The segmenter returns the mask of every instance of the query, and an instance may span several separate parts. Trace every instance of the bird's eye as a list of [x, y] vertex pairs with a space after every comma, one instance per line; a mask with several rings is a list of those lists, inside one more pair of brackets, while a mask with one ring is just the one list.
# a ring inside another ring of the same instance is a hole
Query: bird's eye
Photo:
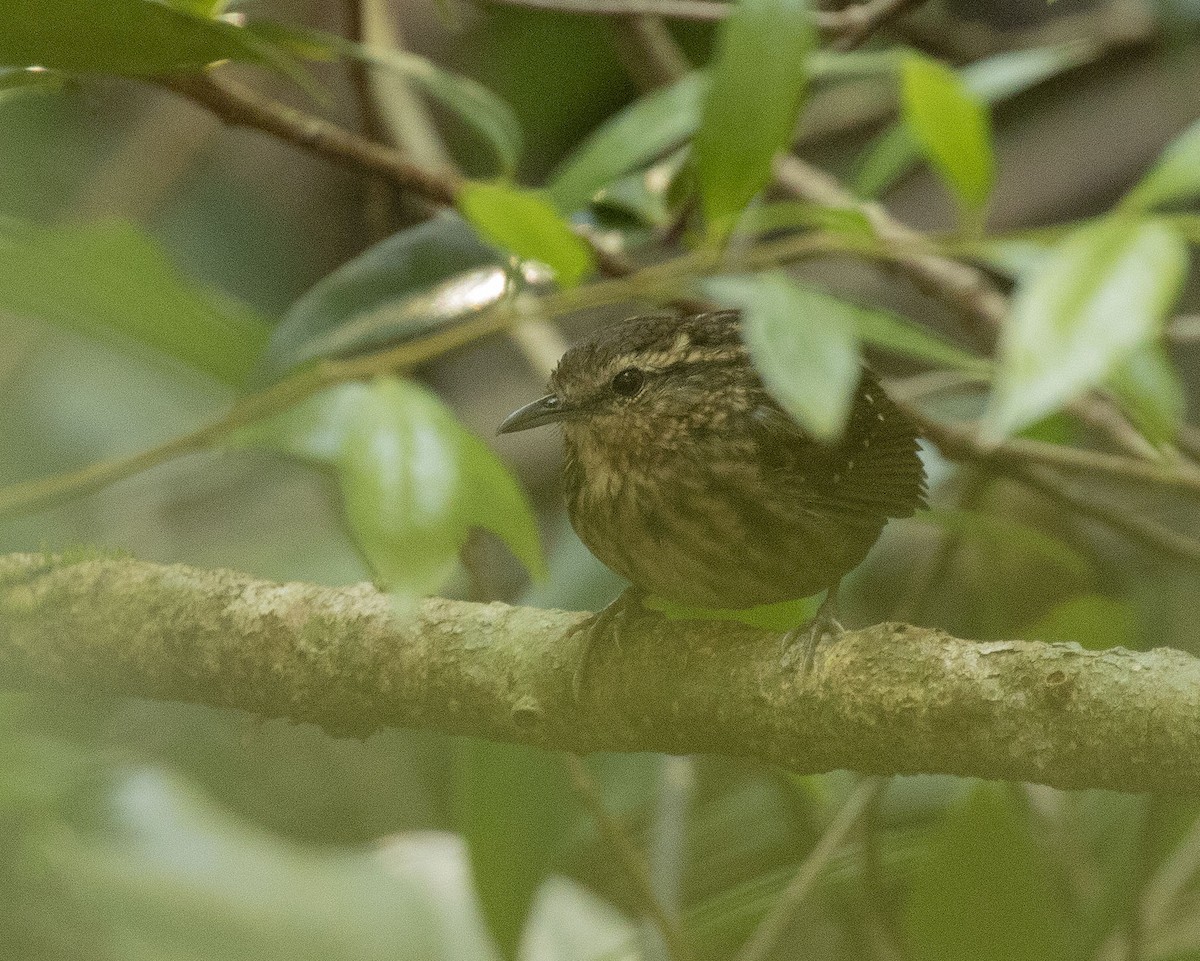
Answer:
[[644, 372], [636, 368], [627, 368], [614, 375], [612, 382], [612, 389], [619, 395], [627, 397], [633, 397], [642, 389], [645, 378]]

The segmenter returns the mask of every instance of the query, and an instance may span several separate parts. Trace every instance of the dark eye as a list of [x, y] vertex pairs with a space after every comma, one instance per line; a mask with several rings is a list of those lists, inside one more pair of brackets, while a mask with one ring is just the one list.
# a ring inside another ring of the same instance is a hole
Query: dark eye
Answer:
[[612, 382], [612, 389], [619, 395], [627, 397], [633, 397], [642, 389], [645, 378], [644, 373], [636, 368], [628, 368], [621, 371], [614, 376]]

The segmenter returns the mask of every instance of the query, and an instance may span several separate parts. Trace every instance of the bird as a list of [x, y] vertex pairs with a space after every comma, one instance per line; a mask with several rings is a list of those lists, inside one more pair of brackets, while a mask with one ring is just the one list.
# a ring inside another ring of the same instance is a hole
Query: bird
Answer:
[[864, 365], [842, 436], [830, 443], [808, 434], [763, 384], [743, 338], [741, 311], [718, 310], [685, 315], [640, 315], [608, 326], [566, 352], [551, 375], [548, 394], [514, 411], [498, 428], [506, 434], [553, 423], [561, 427], [565, 451], [563, 483], [568, 516], [580, 539], [603, 564], [629, 581], [632, 588], [594, 622], [597, 627], [653, 596], [689, 608], [736, 610], [828, 593], [814, 620], [785, 635], [785, 648], [803, 639], [806, 670], [823, 635], [839, 626], [834, 617], [838, 584], [867, 554], [889, 519], [908, 517], [925, 504], [926, 488], [915, 422], [895, 404]]

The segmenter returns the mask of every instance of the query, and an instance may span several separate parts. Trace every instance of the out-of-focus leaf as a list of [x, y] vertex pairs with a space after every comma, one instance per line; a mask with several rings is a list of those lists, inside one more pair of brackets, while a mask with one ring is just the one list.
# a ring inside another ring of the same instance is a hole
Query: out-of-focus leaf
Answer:
[[574, 286], [592, 269], [591, 252], [550, 203], [537, 193], [502, 183], [470, 182], [460, 190], [458, 208], [484, 239], [522, 258], [545, 264], [553, 270], [559, 284], [564, 287]]
[[622, 950], [636, 947], [638, 934], [636, 925], [614, 908], [574, 882], [553, 876], [540, 887], [531, 910], [520, 953], [521, 961], [598, 961], [603, 958], [620, 959], [627, 953]]
[[1142, 211], [1165, 205], [1192, 201], [1200, 197], [1200, 120], [1182, 133], [1165, 149], [1154, 166], [1131, 191], [1122, 203], [1125, 208]]
[[[1077, 42], [1059, 45], [1006, 52], [966, 66], [958, 74], [967, 89], [987, 103], [993, 104], [1017, 95], [1053, 77], [1093, 59], [1097, 50], [1094, 45]], [[855, 192], [866, 197], [877, 197], [917, 162], [921, 152], [920, 145], [910, 127], [902, 120], [875, 138], [858, 163], [854, 181]]]
[[753, 207], [740, 217], [735, 217], [719, 227], [724, 230], [732, 230], [735, 224], [741, 232], [749, 234], [806, 228], [815, 229], [868, 242], [875, 241], [875, 231], [866, 215], [857, 209], [832, 207], [798, 201], [778, 201]]
[[1143, 435], [1155, 444], [1171, 443], [1175, 439], [1186, 414], [1186, 392], [1178, 374], [1166, 351], [1158, 343], [1147, 343], [1137, 349], [1110, 377], [1108, 384]]
[[742, 334], [765, 385], [799, 424], [820, 440], [836, 439], [843, 431], [861, 375], [860, 357], [853, 306], [800, 285], [779, 272], [755, 276], [723, 277], [708, 281], [707, 290], [721, 303], [743, 310]]
[[995, 161], [993, 156], [990, 118], [985, 104], [969, 90], [953, 70], [922, 55], [906, 54], [901, 62], [901, 106], [906, 125], [934, 168], [966, 208], [978, 211], [987, 203], [995, 178]]
[[1180, 234], [1190, 244], [1200, 247], [1200, 215], [1176, 214], [1165, 218]]
[[722, 25], [710, 71], [710, 83], [694, 145], [703, 210], [710, 226], [724, 223], [741, 211], [771, 178], [774, 155], [791, 144], [809, 75], [808, 57], [815, 44], [809, 5], [805, 0], [740, 0], [734, 13]]
[[153, 242], [129, 223], [105, 222], [81, 227], [40, 228], [9, 219], [0, 219], [0, 309], [127, 345], [132, 340], [173, 357], [232, 386], [240, 386], [266, 342], [267, 324], [241, 304], [188, 281]]
[[575, 811], [565, 767], [560, 756], [524, 746], [471, 740], [463, 742], [458, 793], [458, 828], [467, 841], [476, 887], [489, 926], [506, 959], [515, 957], [535, 894], [563, 854], [560, 849]]
[[1087, 559], [1070, 545], [1054, 536], [1011, 518], [977, 511], [945, 509], [924, 510], [915, 515], [917, 520], [935, 525], [951, 535], [1014, 555], [1028, 562], [1036, 560], [1050, 563], [1060, 568], [1062, 572], [1084, 583], [1091, 583], [1096, 573]]
[[30, 93], [42, 93], [60, 89], [64, 86], [65, 80], [62, 74], [51, 70], [28, 68], [0, 68], [0, 103], [15, 96]]
[[140, 770], [127, 777], [113, 793], [110, 829], [93, 837], [59, 830], [46, 842], [44, 855], [76, 899], [102, 923], [114, 958], [170, 958], [174, 961], [481, 961], [496, 961], [470, 888], [463, 845], [451, 835], [429, 833], [405, 836], [379, 852], [351, 852], [304, 847], [284, 841], [234, 819], [156, 771]]
[[106, 73], [139, 76], [199, 68], [222, 59], [281, 67], [281, 56], [241, 27], [152, 0], [7, 0], [0, 9], [0, 65], [39, 66], [83, 73]]
[[1187, 264], [1187, 249], [1178, 234], [1161, 221], [1114, 218], [1083, 226], [1056, 246], [1042, 270], [1019, 286], [1001, 338], [995, 387], [985, 418], [985, 432], [990, 439], [1000, 439], [1060, 407], [1064, 403], [1102, 382], [1140, 346], [1154, 339], [1179, 292]]
[[245, 29], [271, 46], [282, 47], [297, 56], [313, 60], [330, 60], [342, 57], [355, 60], [373, 67], [398, 73], [409, 83], [453, 113], [484, 140], [493, 151], [503, 172], [510, 173], [515, 169], [523, 147], [523, 137], [520, 124], [510, 105], [502, 98], [472, 79], [443, 69], [427, 58], [406, 51], [383, 49], [364, 45], [327, 32], [262, 20], [252, 20]]
[[1028, 821], [1013, 800], [1011, 790], [1003, 785], [979, 784], [966, 801], [950, 811], [923, 860], [913, 872], [904, 920], [910, 956], [916, 961], [1039, 961], [1066, 956], [1065, 925], [1056, 891], [1032, 837]]
[[701, 71], [692, 71], [670, 87], [647, 94], [613, 116], [591, 134], [554, 172], [546, 190], [560, 210], [569, 212], [584, 206], [596, 192], [622, 175], [645, 165], [691, 136], [698, 126], [701, 104], [707, 90], [707, 75]]
[[1136, 614], [1129, 604], [1096, 594], [1085, 594], [1060, 603], [1039, 620], [1022, 630], [1021, 637], [1049, 642], [1075, 642], [1088, 649], [1097, 650], [1115, 647], [1132, 647], [1136, 633]]
[[263, 361], [264, 374], [273, 377], [314, 358], [359, 352], [388, 343], [398, 342], [487, 309], [511, 293], [520, 279], [504, 269], [505, 256], [480, 240], [476, 232], [456, 214], [444, 213], [424, 223], [392, 235], [329, 274], [296, 301], [273, 332]]
[[536, 524], [528, 504], [512, 476], [483, 442], [465, 430], [437, 398], [413, 383], [381, 377], [370, 384], [349, 383], [320, 394], [275, 417], [241, 431], [235, 443], [271, 447], [334, 468], [340, 481], [349, 528], [380, 583], [401, 596], [416, 596], [437, 589], [453, 568], [459, 551], [472, 527], [484, 527], [496, 533], [535, 576], [545, 575]]
[[[901, 316], [879, 308], [867, 308], [841, 301], [837, 302], [848, 309], [858, 337], [865, 343], [890, 352], [970, 374], [984, 376], [992, 369], [989, 361], [953, 345], [932, 332]], [[835, 299], [816, 291], [819, 296]]]

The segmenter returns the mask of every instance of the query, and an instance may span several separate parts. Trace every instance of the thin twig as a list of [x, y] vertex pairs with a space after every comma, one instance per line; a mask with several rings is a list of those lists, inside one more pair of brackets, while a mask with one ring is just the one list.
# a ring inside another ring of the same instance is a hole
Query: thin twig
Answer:
[[1153, 520], [1134, 513], [1126, 506], [1108, 504], [1090, 495], [1085, 495], [1073, 489], [1069, 483], [1052, 472], [1042, 469], [1027, 469], [1013, 468], [1005, 471], [1023, 483], [1062, 503], [1078, 513], [1100, 522], [1153, 551], [1192, 565], [1200, 564], [1200, 541], [1171, 529]]
[[[888, 21], [900, 17], [924, 3], [926, 0], [873, 0], [869, 2], [845, 8], [838, 13], [848, 21], [838, 32], [839, 34], [833, 45], [839, 51], [853, 50], [862, 44]], [[855, 17], [860, 18], [858, 23], [852, 22]]]
[[600, 831], [616, 857], [625, 876], [657, 927], [672, 961], [690, 961], [694, 956], [685, 936], [676, 919], [671, 916], [659, 899], [654, 889], [648, 867], [642, 855], [628, 837], [622, 827], [610, 814], [605, 807], [596, 782], [581, 759], [577, 755], [567, 754], [566, 762], [574, 790], [595, 821]]
[[752, 935], [739, 956], [737, 961], [765, 961], [780, 943], [785, 932], [807, 900], [821, 874], [843, 843], [876, 794], [883, 790], [886, 783], [884, 779], [872, 777], [860, 783], [831, 822], [822, 836], [779, 897], [766, 917]]
[[987, 445], [977, 439], [971, 431], [925, 417], [906, 405], [902, 405], [920, 424], [922, 434], [932, 441], [950, 458], [994, 465], [1038, 465], [1075, 473], [1082, 472], [1130, 483], [1147, 483], [1173, 490], [1193, 498], [1200, 498], [1200, 473], [1188, 466], [1159, 461], [1140, 460], [1104, 452], [1022, 438], [1011, 438], [997, 445]]
[[[726, 19], [736, 8], [736, 4], [703, 0], [489, 0], [495, 4], [586, 16], [617, 17], [647, 16], [698, 22], [716, 22]], [[812, 12], [813, 21], [818, 30], [827, 37], [853, 36], [857, 38], [851, 46], [857, 46], [881, 24], [924, 0], [871, 0], [836, 11], [816, 10]]]

